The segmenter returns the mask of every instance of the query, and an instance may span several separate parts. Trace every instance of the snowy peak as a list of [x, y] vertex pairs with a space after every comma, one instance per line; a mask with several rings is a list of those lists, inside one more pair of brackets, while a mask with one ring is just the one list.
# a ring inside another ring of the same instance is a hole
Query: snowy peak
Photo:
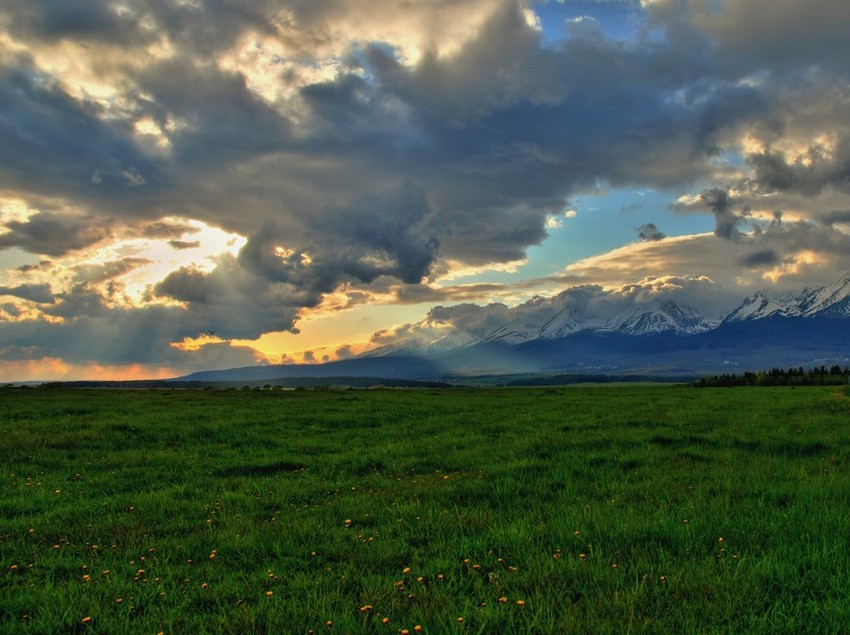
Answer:
[[629, 335], [645, 335], [663, 333], [674, 333], [678, 335], [686, 335], [700, 333], [711, 329], [713, 325], [693, 308], [680, 306], [671, 301], [664, 301], [627, 310], [615, 316], [607, 322], [603, 330], [616, 332]]
[[570, 306], [566, 306], [545, 321], [527, 316], [501, 325], [487, 334], [479, 340], [479, 343], [497, 343], [513, 345], [537, 339], [556, 339], [564, 337], [581, 330], [598, 324], [598, 320], [591, 318], [583, 311]]
[[749, 321], [773, 317], [807, 317], [850, 318], [850, 273], [834, 284], [820, 288], [804, 289], [794, 294], [776, 299], [772, 299], [760, 292], [744, 301], [742, 305], [736, 309], [725, 318], [724, 323]]
[[506, 323], [488, 333], [477, 342], [480, 343], [488, 344], [495, 343], [499, 343], [512, 345], [521, 343], [533, 338], [533, 334], [539, 329], [535, 324], [526, 324]]
[[825, 317], [850, 317], [850, 273], [834, 284], [813, 291], [800, 305], [800, 313], [808, 318], [817, 315]]
[[789, 307], [784, 303], [769, 299], [763, 292], [758, 292], [752, 297], [746, 298], [743, 303], [723, 320], [724, 323], [740, 322], [745, 321], [761, 319], [777, 315], [786, 316]]
[[[780, 318], [790, 326], [817, 318], [850, 319], [850, 273], [831, 285], [815, 288], [806, 288], [791, 294], [773, 297], [761, 292], [745, 299], [741, 305], [721, 320], [708, 320], [695, 309], [666, 300], [632, 304], [624, 308], [624, 298], [594, 290], [567, 290], [551, 298], [536, 297], [514, 308], [497, 303], [485, 306], [461, 305], [455, 307], [444, 307], [419, 324], [405, 326], [406, 336], [367, 353], [362, 357], [374, 357], [400, 355], [437, 356], [472, 349], [479, 345], [493, 345], [509, 348], [532, 342], [544, 343], [540, 350], [547, 350], [549, 345], [560, 346], [579, 333], [615, 334], [636, 337], [664, 334], [672, 336], [690, 336], [709, 332], [721, 326], [740, 324], [752, 324], [760, 320]], [[574, 341], [585, 341], [589, 339], [576, 337]]]
[[576, 309], [572, 307], [566, 307], [556, 315], [541, 326], [538, 331], [536, 336], [539, 338], [550, 339], [555, 339], [563, 337], [594, 325], [597, 321], [590, 318], [585, 311]]

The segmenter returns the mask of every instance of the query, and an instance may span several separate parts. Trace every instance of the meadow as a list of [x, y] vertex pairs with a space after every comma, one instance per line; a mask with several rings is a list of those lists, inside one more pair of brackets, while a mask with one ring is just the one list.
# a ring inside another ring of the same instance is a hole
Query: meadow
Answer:
[[664, 386], [600, 387], [423, 390], [241, 391], [1, 389], [0, 398], [0, 632], [7, 633], [641, 633], [846, 633], [850, 624], [850, 399], [845, 387], [700, 389]]

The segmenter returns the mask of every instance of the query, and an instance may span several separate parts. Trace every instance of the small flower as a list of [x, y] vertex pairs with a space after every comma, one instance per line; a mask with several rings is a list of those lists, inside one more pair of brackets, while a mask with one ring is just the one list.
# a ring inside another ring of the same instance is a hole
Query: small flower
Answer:
[[265, 595], [267, 596], [265, 597], [272, 597], [274, 593], [272, 590], [268, 590], [270, 591], [266, 591]]
[[411, 572], [411, 568], [409, 567], [405, 567], [402, 572], [405, 575], [410, 573]]
[[525, 605], [525, 601], [520, 599], [516, 601], [517, 606], [523, 607]]

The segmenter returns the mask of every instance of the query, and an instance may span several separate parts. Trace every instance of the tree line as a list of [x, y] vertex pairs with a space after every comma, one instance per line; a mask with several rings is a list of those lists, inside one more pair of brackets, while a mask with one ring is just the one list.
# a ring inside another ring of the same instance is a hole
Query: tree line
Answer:
[[826, 385], [845, 385], [850, 383], [850, 368], [840, 366], [836, 364], [828, 368], [824, 365], [806, 370], [802, 367], [785, 369], [777, 368], [755, 372], [746, 371], [742, 375], [732, 374], [725, 374], [712, 376], [701, 379], [693, 383], [697, 387], [766, 386], [803, 386]]

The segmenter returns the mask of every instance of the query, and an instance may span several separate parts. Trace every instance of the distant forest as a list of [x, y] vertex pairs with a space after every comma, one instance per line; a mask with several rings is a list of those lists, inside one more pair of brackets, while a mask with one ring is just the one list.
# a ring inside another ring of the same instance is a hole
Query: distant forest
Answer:
[[726, 374], [713, 376], [701, 379], [693, 383], [697, 387], [766, 386], [803, 386], [826, 385], [845, 385], [850, 383], [850, 368], [843, 368], [836, 364], [827, 369], [824, 365], [804, 371], [803, 367], [783, 369], [777, 367], [767, 371], [751, 372], [745, 372], [741, 375], [733, 374]]

